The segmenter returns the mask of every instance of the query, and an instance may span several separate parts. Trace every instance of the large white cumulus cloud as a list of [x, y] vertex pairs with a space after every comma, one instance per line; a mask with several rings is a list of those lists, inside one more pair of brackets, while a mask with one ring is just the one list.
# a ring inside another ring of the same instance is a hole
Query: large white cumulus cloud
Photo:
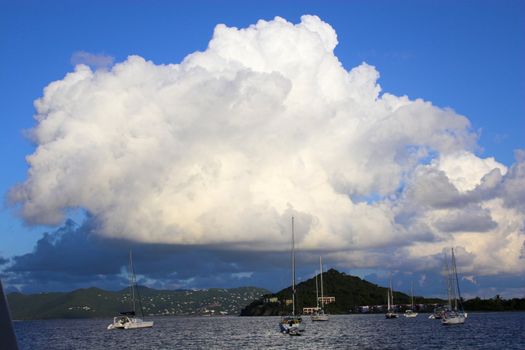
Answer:
[[[296, 215], [298, 243], [302, 248], [330, 250], [339, 255], [342, 251], [399, 247], [409, 260], [440, 252], [444, 245], [458, 244], [478, 259], [470, 259], [472, 270], [481, 270], [494, 263], [520, 271], [518, 259], [523, 245], [523, 209], [507, 203], [519, 202], [510, 187], [523, 182], [522, 166], [510, 171], [493, 159], [476, 157], [476, 136], [465, 117], [422, 100], [411, 100], [381, 92], [378, 70], [364, 63], [347, 72], [333, 52], [339, 40], [333, 28], [315, 16], [305, 16], [295, 25], [279, 17], [241, 29], [218, 25], [206, 51], [192, 53], [179, 64], [158, 65], [135, 55], [107, 70], [79, 65], [63, 79], [49, 84], [36, 104], [38, 125], [31, 131], [38, 148], [27, 158], [30, 168], [27, 180], [10, 192], [11, 200], [20, 204], [24, 218], [29, 222], [54, 225], [62, 222], [67, 208], [84, 208], [101, 222], [103, 234], [148, 242], [191, 244], [222, 244], [260, 250], [275, 250], [288, 248], [290, 215]], [[363, 266], [385, 262], [364, 258], [351, 264]], [[481, 257], [490, 246], [492, 259]]]

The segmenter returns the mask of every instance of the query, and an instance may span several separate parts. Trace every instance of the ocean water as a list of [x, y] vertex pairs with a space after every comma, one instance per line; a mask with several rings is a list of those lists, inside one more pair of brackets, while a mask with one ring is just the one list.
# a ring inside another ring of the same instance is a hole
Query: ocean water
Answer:
[[61, 320], [15, 321], [15, 329], [20, 348], [30, 350], [47, 349], [244, 349], [508, 349], [525, 349], [525, 312], [507, 313], [470, 313], [464, 325], [446, 326], [441, 325], [439, 320], [429, 320], [427, 314], [421, 314], [416, 318], [385, 319], [383, 315], [333, 315], [329, 322], [313, 323], [306, 317], [306, 331], [302, 336], [294, 337], [279, 333], [278, 328], [279, 317], [163, 317], [145, 318], [156, 321], [154, 327], [149, 329], [127, 330], [105, 330], [111, 319]]

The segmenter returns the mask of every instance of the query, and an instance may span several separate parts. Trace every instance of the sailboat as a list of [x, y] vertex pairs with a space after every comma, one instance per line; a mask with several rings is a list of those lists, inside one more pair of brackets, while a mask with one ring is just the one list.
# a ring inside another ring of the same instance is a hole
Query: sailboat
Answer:
[[295, 259], [294, 236], [294, 217], [292, 217], [292, 243], [291, 254], [292, 276], [292, 314], [287, 316], [282, 317], [279, 323], [280, 331], [283, 333], [291, 335], [298, 335], [305, 330], [305, 325], [303, 322], [302, 317], [295, 315], [295, 303], [296, 299], [295, 278]]
[[388, 302], [387, 308], [387, 312], [384, 316], [388, 319], [398, 318], [398, 314], [394, 312], [395, 308], [393, 302], [393, 294], [391, 276], [390, 278], [390, 283], [389, 288], [387, 292], [387, 304]]
[[113, 322], [107, 328], [108, 330], [119, 329], [127, 329], [148, 328], [153, 327], [153, 321], [145, 321], [140, 318], [136, 317], [136, 305], [135, 294], [137, 294], [138, 302], [140, 306], [141, 315], [143, 318], [143, 313], [141, 301], [138, 289], [136, 285], [136, 280], [135, 273], [133, 268], [132, 253], [130, 248], [129, 257], [129, 270], [130, 292], [132, 299], [132, 303], [133, 311], [120, 312], [120, 316], [114, 317]]
[[319, 301], [317, 283], [317, 275], [316, 278], [316, 287], [317, 307], [317, 311], [311, 317], [311, 321], [327, 321], [329, 320], [329, 316], [325, 313], [324, 308], [324, 299], [323, 278], [323, 274], [322, 257], [320, 257], [320, 271], [321, 293], [321, 306], [319, 309]]
[[[449, 309], [444, 312], [441, 321], [443, 325], [463, 324], [467, 316], [462, 307], [461, 302], [461, 297], [459, 285], [459, 281], [457, 271], [455, 257], [453, 248], [451, 248], [451, 264], [452, 270], [451, 272], [448, 266], [448, 262], [446, 262], [447, 270], [448, 293], [449, 303]], [[446, 255], [444, 259], [447, 259]]]
[[417, 317], [418, 313], [414, 312], [415, 307], [414, 303], [413, 288], [413, 283], [412, 281], [411, 290], [411, 308], [405, 311], [404, 315], [406, 318], [410, 318]]

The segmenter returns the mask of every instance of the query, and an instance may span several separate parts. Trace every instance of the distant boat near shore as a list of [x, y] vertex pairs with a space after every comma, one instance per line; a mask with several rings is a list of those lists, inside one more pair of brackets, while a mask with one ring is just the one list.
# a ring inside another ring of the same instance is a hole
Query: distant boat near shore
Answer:
[[294, 236], [294, 219], [292, 216], [292, 242], [291, 253], [292, 287], [292, 314], [282, 317], [279, 323], [280, 331], [283, 333], [291, 335], [298, 335], [305, 330], [305, 325], [304, 325], [302, 317], [295, 314], [296, 291], [295, 282], [295, 259]]
[[418, 313], [415, 312], [414, 298], [413, 291], [413, 283], [412, 281], [411, 290], [411, 308], [405, 311], [404, 316], [407, 318], [413, 318], [418, 316]]
[[315, 322], [322, 321], [327, 321], [329, 320], [329, 316], [325, 313], [324, 308], [324, 298], [323, 277], [323, 272], [322, 257], [319, 258], [320, 266], [320, 273], [321, 295], [321, 306], [319, 309], [319, 300], [317, 284], [317, 275], [316, 278], [316, 290], [317, 308], [316, 312], [311, 316], [311, 321]]
[[387, 292], [387, 312], [385, 315], [386, 319], [391, 319], [398, 318], [398, 314], [395, 312], [395, 308], [393, 300], [393, 296], [392, 283], [391, 277], [390, 276], [389, 288]]

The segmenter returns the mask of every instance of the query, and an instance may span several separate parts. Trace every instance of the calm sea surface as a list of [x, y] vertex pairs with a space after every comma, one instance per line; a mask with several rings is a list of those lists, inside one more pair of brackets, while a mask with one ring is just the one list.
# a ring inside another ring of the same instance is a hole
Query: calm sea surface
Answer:
[[420, 314], [417, 318], [386, 320], [383, 315], [349, 315], [331, 316], [330, 322], [312, 323], [306, 318], [306, 331], [302, 336], [296, 337], [280, 334], [278, 330], [279, 317], [164, 317], [146, 318], [155, 321], [154, 327], [149, 329], [107, 331], [106, 327], [112, 320], [108, 319], [21, 321], [15, 322], [15, 329], [21, 349], [188, 349], [450, 349], [525, 349], [525, 312], [517, 313], [470, 313], [465, 325], [442, 326], [438, 320], [428, 320], [428, 314]]

